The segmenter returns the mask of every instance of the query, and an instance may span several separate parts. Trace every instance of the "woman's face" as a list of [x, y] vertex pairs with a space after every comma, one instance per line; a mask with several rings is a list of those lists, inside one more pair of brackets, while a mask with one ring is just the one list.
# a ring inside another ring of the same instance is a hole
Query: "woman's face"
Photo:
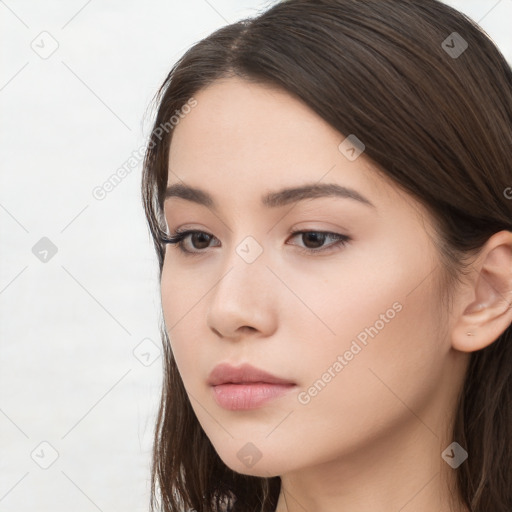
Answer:
[[[223, 461], [236, 472], [261, 476], [273, 476], [357, 455], [369, 462], [397, 442], [437, 443], [442, 450], [447, 411], [454, 406], [454, 389], [464, 370], [439, 319], [439, 294], [433, 279], [440, 269], [429, 218], [419, 203], [376, 173], [355, 138], [339, 133], [298, 100], [277, 89], [232, 78], [218, 81], [196, 95], [197, 104], [175, 127], [170, 151], [168, 184], [199, 189], [212, 199], [208, 204], [201, 195], [170, 193], [164, 205], [169, 232], [188, 229], [206, 233], [187, 236], [180, 247], [167, 244], [161, 284], [164, 317], [176, 362], [197, 418]], [[246, 362], [293, 385], [281, 386], [247, 383], [212, 387], [209, 382], [210, 372], [222, 362], [238, 367]], [[314, 191], [280, 193], [284, 189], [329, 186], [339, 194], [322, 187]], [[275, 398], [259, 402], [261, 394], [277, 392]]]

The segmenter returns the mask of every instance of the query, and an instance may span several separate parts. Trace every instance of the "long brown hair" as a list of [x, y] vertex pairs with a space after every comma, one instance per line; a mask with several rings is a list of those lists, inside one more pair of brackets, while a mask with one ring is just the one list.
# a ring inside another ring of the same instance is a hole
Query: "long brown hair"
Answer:
[[[174, 66], [155, 97], [158, 108], [144, 163], [142, 189], [144, 207], [158, 257], [161, 276], [165, 247], [160, 238], [164, 233], [163, 196], [168, 176], [167, 161], [173, 126], [169, 124], [170, 117], [187, 113], [184, 107], [198, 91], [220, 78], [236, 75], [253, 82], [275, 85], [296, 96], [343, 135], [354, 134], [365, 143], [365, 154], [382, 173], [428, 208], [436, 225], [436, 242], [440, 255], [443, 315], [449, 310], [449, 299], [464, 277], [468, 259], [496, 232], [512, 228], [512, 71], [502, 54], [479, 26], [464, 15], [436, 0], [289, 0], [277, 4], [257, 16], [221, 28], [191, 47]], [[274, 512], [280, 488], [280, 477], [262, 478], [235, 473], [222, 462], [197, 420], [186, 393], [162, 322], [161, 328], [164, 356], [164, 383], [155, 434], [151, 480], [151, 510], [177, 512], [192, 508], [200, 512], [228, 510], [243, 512]], [[473, 353], [455, 414], [453, 438], [469, 452], [469, 457], [457, 470], [457, 494], [471, 512], [511, 512], [512, 504], [512, 325], [494, 343]]]

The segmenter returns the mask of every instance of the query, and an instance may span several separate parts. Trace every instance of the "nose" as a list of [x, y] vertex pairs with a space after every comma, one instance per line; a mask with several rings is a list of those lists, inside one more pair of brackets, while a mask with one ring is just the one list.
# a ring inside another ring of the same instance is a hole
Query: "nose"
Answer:
[[278, 297], [272, 290], [275, 286], [275, 278], [267, 266], [264, 254], [260, 255], [256, 260], [250, 263], [246, 261], [233, 250], [225, 266], [221, 277], [208, 296], [209, 302], [207, 316], [207, 325], [218, 337], [229, 339], [238, 339], [252, 333], [253, 336], [262, 337], [270, 336], [276, 329], [278, 309], [277, 305]]

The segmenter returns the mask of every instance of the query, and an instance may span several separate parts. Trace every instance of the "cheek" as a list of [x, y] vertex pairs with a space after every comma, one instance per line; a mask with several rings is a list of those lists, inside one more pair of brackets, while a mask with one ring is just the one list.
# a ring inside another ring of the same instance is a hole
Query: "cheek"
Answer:
[[174, 327], [184, 323], [192, 323], [194, 316], [197, 323], [197, 307], [204, 303], [207, 294], [215, 282], [215, 275], [197, 265], [181, 262], [178, 255], [172, 253], [173, 249], [167, 248], [170, 253], [166, 254], [162, 271], [161, 282], [161, 298], [164, 317], [167, 327], [174, 331]]
[[327, 419], [339, 434], [343, 433], [346, 439], [381, 428], [411, 414], [405, 404], [413, 410], [421, 410], [435, 390], [436, 383], [440, 381], [447, 347], [437, 336], [437, 300], [431, 285], [431, 280], [425, 277], [432, 265], [421, 259], [410, 259], [408, 265], [397, 266], [398, 255], [389, 253], [371, 266], [360, 259], [358, 271], [346, 269], [341, 276], [332, 271], [330, 281], [316, 280], [317, 288], [303, 289], [303, 295], [308, 297], [311, 310], [319, 313], [320, 320], [305, 312], [294, 317], [304, 319], [296, 325], [302, 341], [297, 348], [298, 358], [294, 366], [301, 377], [303, 420], [313, 422], [318, 429]]
[[184, 280], [180, 273], [176, 271], [166, 254], [162, 271], [160, 287], [162, 308], [165, 322], [168, 330], [172, 328], [184, 314], [184, 301], [179, 298], [191, 288], [185, 286]]
[[180, 373], [186, 386], [191, 375], [195, 375], [194, 368], [200, 348], [201, 340], [193, 334], [197, 331], [197, 317], [203, 304], [204, 295], [209, 288], [204, 283], [200, 283], [201, 279], [196, 273], [186, 271], [166, 260], [162, 269], [161, 284], [161, 298], [163, 317], [173, 353]]

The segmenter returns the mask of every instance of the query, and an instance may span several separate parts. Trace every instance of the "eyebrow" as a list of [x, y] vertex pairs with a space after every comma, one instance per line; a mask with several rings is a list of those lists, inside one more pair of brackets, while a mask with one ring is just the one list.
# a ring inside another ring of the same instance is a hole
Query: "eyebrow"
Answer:
[[[314, 183], [295, 187], [285, 188], [275, 192], [271, 192], [262, 197], [262, 205], [271, 208], [281, 207], [289, 204], [308, 199], [313, 199], [323, 197], [336, 197], [353, 200], [370, 207], [376, 208], [372, 202], [355, 190], [350, 188], [338, 185], [333, 183], [327, 184]], [[209, 193], [199, 188], [180, 183], [176, 183], [167, 187], [165, 194], [164, 201], [172, 197], [178, 197], [207, 207], [217, 211], [217, 206], [215, 201]]]

